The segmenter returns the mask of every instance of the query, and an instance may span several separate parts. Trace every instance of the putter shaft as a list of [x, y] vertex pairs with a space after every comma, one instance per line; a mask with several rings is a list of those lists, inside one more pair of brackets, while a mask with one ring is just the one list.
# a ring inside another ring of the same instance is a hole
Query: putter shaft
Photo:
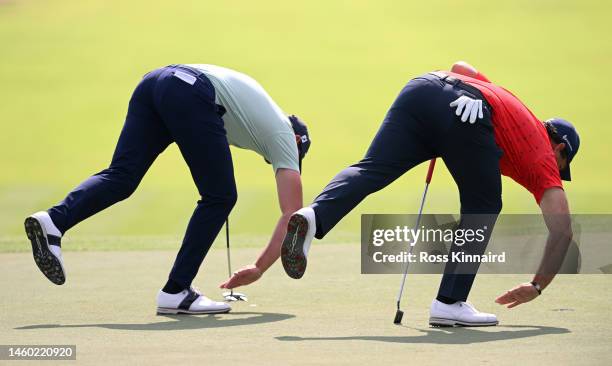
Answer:
[[[420, 224], [420, 222], [429, 185], [431, 181], [435, 165], [436, 158], [430, 160], [430, 162], [425, 182], [425, 188], [422, 197], [415, 227], [415, 230], [417, 230]], [[396, 318], [400, 311], [401, 299], [405, 285], [407, 274], [409, 267], [409, 261], [405, 265], [402, 279], [401, 284], [397, 298], [396, 304], [398, 313], [396, 314]], [[416, 243], [414, 243], [415, 245], [410, 245], [409, 250], [409, 256], [411, 255]]]
[[[226, 245], [227, 251], [228, 271], [228, 278], [231, 278], [232, 275], [231, 266], [230, 243], [229, 234], [229, 216], [226, 220], [225, 226], [226, 230]], [[230, 296], [233, 296], [233, 289], [230, 289]]]

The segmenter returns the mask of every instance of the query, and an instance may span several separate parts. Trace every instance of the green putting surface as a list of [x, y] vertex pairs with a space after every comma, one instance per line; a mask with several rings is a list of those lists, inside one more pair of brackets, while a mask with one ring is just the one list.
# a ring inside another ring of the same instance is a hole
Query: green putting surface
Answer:
[[[155, 294], [163, 283], [175, 255], [173, 251], [89, 252], [65, 252], [68, 275], [66, 286], [56, 286], [47, 281], [35, 266], [29, 253], [0, 253], [0, 286], [2, 290], [0, 320], [0, 344], [77, 344], [77, 364], [98, 365], [233, 363], [256, 365], [314, 365], [323, 363], [337, 365], [408, 363], [413, 364], [432, 364], [561, 365], [609, 364], [612, 354], [609, 346], [612, 333], [612, 316], [608, 309], [612, 292], [612, 280], [606, 275], [560, 276], [540, 298], [510, 311], [497, 305], [492, 300], [499, 294], [519, 283], [530, 279], [528, 275], [478, 276], [470, 299], [480, 310], [496, 313], [500, 319], [500, 326], [485, 328], [430, 328], [427, 323], [429, 303], [436, 293], [439, 275], [421, 275], [408, 277], [403, 306], [405, 313], [402, 326], [393, 325], [395, 298], [401, 275], [359, 275], [359, 247], [352, 245], [315, 245], [311, 252], [308, 271], [302, 281], [288, 278], [277, 263], [257, 284], [239, 290], [248, 294], [249, 302], [234, 304], [233, 313], [213, 316], [155, 316]], [[195, 283], [208, 296], [220, 300], [222, 292], [215, 287], [226, 277], [225, 251], [218, 249], [210, 252]], [[251, 262], [258, 250], [245, 248], [232, 252], [236, 266]]]

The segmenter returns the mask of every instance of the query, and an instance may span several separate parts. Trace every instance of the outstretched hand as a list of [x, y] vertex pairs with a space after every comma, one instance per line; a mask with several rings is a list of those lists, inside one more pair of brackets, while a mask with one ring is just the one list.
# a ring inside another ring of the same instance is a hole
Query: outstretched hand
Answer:
[[496, 298], [495, 302], [501, 305], [507, 305], [507, 308], [512, 308], [524, 303], [528, 302], [536, 298], [539, 294], [535, 287], [530, 283], [523, 283], [506, 292], [506, 293]]
[[259, 268], [254, 265], [248, 265], [233, 273], [233, 275], [225, 282], [220, 285], [220, 288], [228, 289], [232, 289], [241, 286], [247, 285], [256, 281], [261, 277], [263, 273]]

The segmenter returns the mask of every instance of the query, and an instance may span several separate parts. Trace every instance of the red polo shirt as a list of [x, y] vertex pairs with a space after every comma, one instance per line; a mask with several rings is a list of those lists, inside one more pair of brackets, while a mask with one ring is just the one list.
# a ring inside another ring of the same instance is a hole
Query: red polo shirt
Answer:
[[555, 157], [544, 125], [519, 99], [506, 89], [492, 83], [483, 75], [479, 73], [476, 78], [450, 72], [445, 72], [479, 89], [492, 108], [492, 123], [494, 127], [494, 136], [497, 144], [503, 152], [500, 162], [501, 173], [511, 178], [531, 192], [539, 204], [546, 189], [553, 187], [563, 188]]

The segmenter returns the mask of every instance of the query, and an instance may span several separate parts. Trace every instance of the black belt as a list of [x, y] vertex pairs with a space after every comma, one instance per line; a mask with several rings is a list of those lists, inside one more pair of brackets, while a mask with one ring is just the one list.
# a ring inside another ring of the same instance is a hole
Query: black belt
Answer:
[[442, 72], [435, 71], [428, 73], [437, 77], [443, 81], [451, 85], [456, 86], [460, 88], [469, 92], [474, 95], [479, 99], [481, 99], [486, 106], [492, 112], [493, 109], [479, 89], [463, 81], [462, 80], [451, 75], [446, 74]]

